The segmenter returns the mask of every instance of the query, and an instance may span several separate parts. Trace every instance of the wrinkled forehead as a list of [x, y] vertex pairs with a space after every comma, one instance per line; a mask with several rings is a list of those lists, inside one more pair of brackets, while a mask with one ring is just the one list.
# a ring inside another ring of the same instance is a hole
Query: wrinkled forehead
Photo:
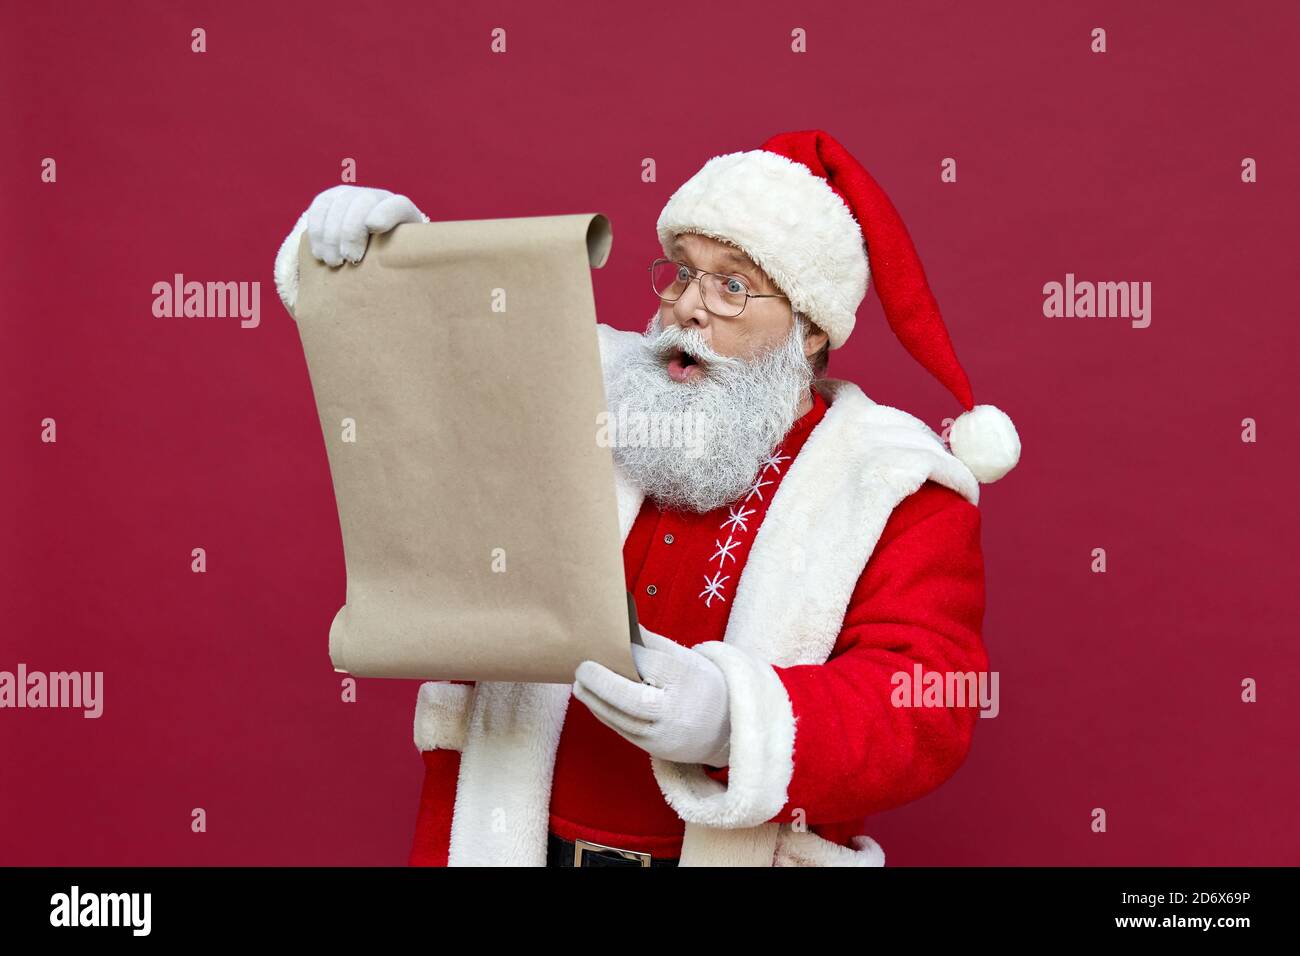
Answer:
[[[665, 250], [670, 256], [701, 259], [716, 263], [721, 266], [749, 272], [755, 279], [767, 284], [771, 284], [771, 279], [749, 256], [733, 244], [696, 233], [682, 232], [674, 235], [665, 246]], [[699, 267], [701, 263], [693, 260], [690, 264]]]

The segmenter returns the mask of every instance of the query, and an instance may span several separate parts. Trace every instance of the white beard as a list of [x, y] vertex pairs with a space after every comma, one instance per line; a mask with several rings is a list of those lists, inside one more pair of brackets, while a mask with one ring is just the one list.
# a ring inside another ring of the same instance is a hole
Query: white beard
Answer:
[[[683, 430], [700, 438], [690, 449], [616, 440], [612, 450], [615, 461], [639, 488], [661, 505], [703, 513], [736, 501], [750, 489], [763, 459], [771, 453], [793, 425], [813, 379], [813, 370], [803, 350], [803, 324], [796, 321], [787, 340], [750, 361], [721, 356], [709, 347], [696, 329], [673, 325], [663, 329], [657, 312], [639, 345], [614, 373], [607, 394], [610, 415], [686, 423]], [[672, 380], [665, 369], [668, 357], [680, 347], [700, 362], [704, 374], [686, 383]]]

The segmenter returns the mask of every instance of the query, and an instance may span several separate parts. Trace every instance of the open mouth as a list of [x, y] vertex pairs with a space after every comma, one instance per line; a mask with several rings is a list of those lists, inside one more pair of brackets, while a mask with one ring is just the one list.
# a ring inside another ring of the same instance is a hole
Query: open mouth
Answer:
[[674, 381], [683, 382], [690, 381], [703, 375], [703, 365], [693, 356], [679, 347], [669, 357], [667, 364], [667, 372]]

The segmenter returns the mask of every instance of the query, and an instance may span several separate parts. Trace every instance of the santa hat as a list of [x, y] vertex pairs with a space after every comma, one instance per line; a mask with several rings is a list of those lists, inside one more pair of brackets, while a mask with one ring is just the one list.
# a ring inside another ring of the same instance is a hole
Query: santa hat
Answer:
[[960, 365], [914, 246], [893, 204], [863, 166], [836, 140], [821, 129], [778, 134], [756, 149], [713, 157], [669, 198], [657, 221], [657, 235], [665, 250], [676, 233], [699, 233], [740, 247], [779, 287], [794, 307], [826, 333], [832, 350], [844, 344], [852, 330], [874, 267], [876, 289], [891, 329], [909, 353], [953, 394], [963, 407], [950, 432], [950, 449], [982, 483], [991, 483], [1009, 472], [1019, 460], [1020, 440], [1011, 419], [994, 405], [975, 405], [967, 375]]

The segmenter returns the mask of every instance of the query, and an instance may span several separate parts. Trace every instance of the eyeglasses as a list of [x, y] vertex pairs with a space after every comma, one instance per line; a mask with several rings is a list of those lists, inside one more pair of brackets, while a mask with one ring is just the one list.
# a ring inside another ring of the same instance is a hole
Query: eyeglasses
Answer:
[[650, 267], [652, 288], [663, 301], [676, 302], [693, 279], [700, 279], [702, 302], [708, 311], [721, 317], [734, 317], [741, 314], [751, 298], [788, 298], [781, 294], [759, 294], [750, 292], [744, 280], [736, 276], [696, 271], [680, 262], [661, 258], [654, 260]]

